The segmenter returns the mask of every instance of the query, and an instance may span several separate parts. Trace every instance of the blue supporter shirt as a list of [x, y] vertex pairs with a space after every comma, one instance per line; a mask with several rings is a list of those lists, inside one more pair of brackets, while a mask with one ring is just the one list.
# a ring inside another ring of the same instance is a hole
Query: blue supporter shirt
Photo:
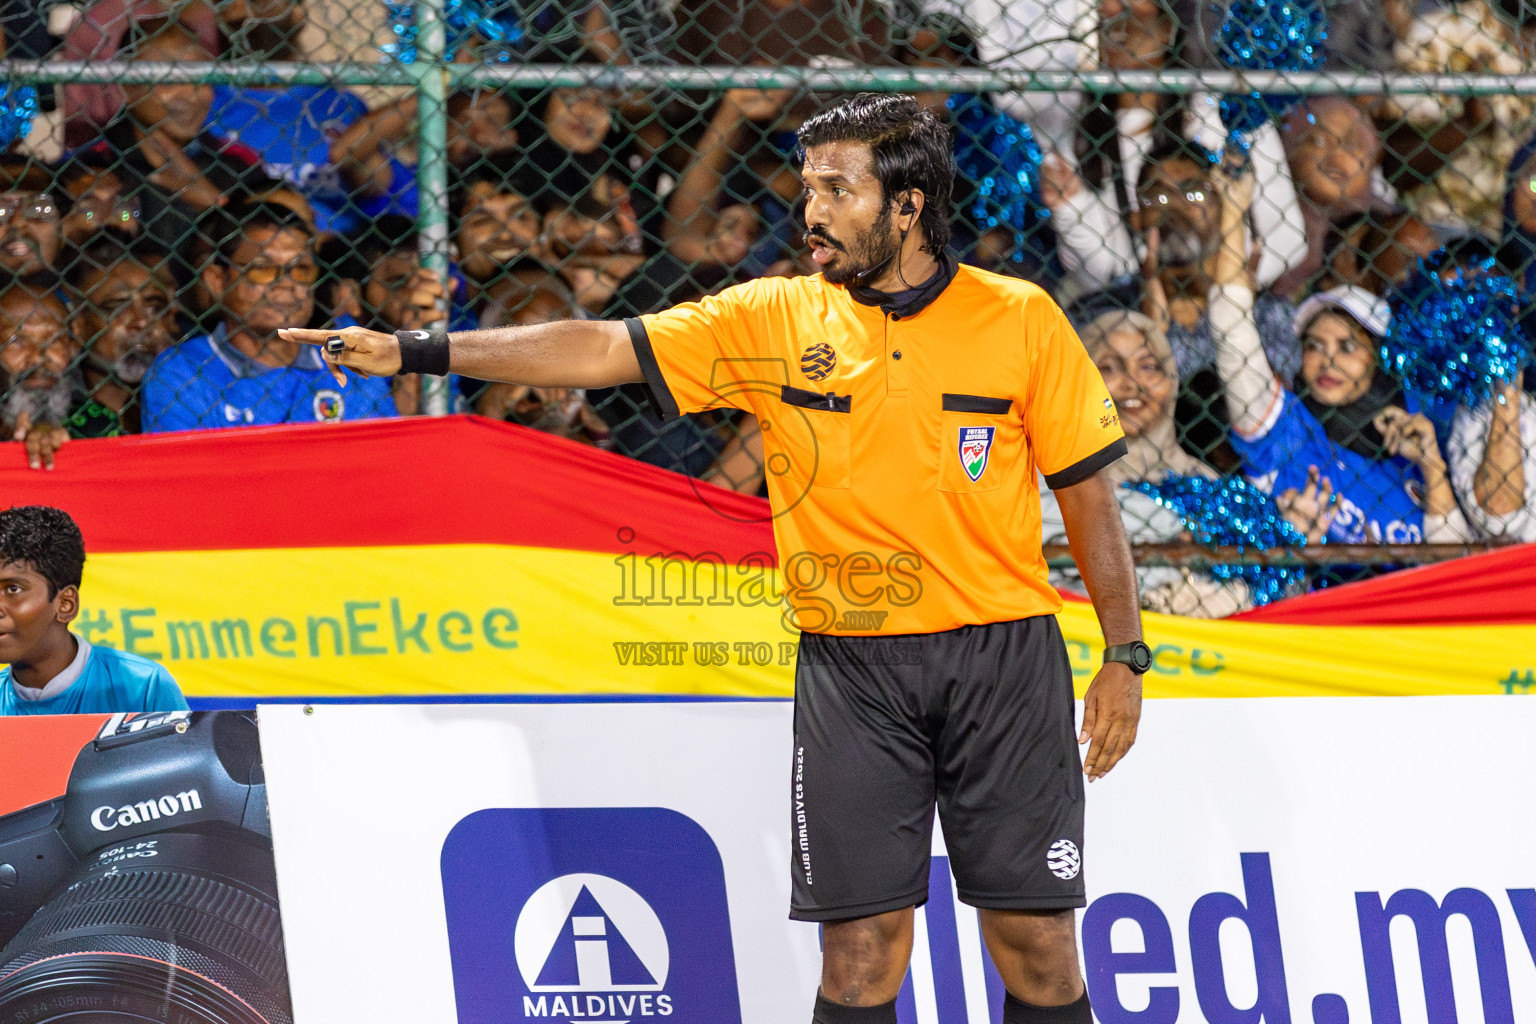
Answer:
[[146, 712], [164, 712], [188, 709], [188, 704], [170, 674], [160, 664], [135, 654], [91, 645], [79, 639], [85, 659], [83, 669], [77, 678], [59, 693], [36, 700], [24, 700], [16, 691], [9, 666], [0, 669], [0, 715], [42, 714], [47, 715]]
[[229, 343], [222, 323], [212, 334], [191, 339], [160, 353], [144, 378], [142, 394], [145, 433], [263, 424], [326, 422], [397, 416], [388, 378], [363, 378], [349, 374], [347, 388], [339, 388], [315, 346], [303, 346], [295, 362], [286, 367], [269, 367], [249, 357]]
[[[1257, 438], [1245, 439], [1234, 431], [1230, 440], [1245, 463], [1245, 471], [1255, 484], [1275, 495], [1290, 489], [1303, 490], [1307, 485], [1309, 466], [1317, 466], [1320, 477], [1329, 478], [1339, 499], [1339, 511], [1331, 523], [1328, 538], [1339, 543], [1420, 543], [1423, 539], [1423, 515], [1419, 502], [1423, 484], [1419, 468], [1400, 456], [1376, 461], [1332, 442], [1324, 427], [1299, 398], [1287, 390], [1272, 426]], [[1419, 412], [1410, 396], [1407, 410]]]
[[368, 110], [365, 103], [355, 95], [327, 87], [302, 85], [279, 88], [215, 87], [207, 127], [258, 152], [268, 174], [291, 185], [306, 196], [315, 210], [319, 231], [332, 230], [332, 221], [343, 221], [349, 191], [329, 157], [330, 143]]

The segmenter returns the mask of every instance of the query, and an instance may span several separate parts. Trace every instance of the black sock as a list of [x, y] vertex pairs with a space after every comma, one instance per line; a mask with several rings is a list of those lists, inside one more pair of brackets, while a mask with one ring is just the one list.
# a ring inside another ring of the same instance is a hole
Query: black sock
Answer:
[[897, 1018], [895, 1001], [875, 1006], [863, 1007], [847, 1006], [831, 1001], [818, 990], [813, 1017], [813, 1024], [896, 1024]]
[[1010, 994], [1005, 994], [1002, 1020], [1004, 1024], [1094, 1024], [1088, 996], [1086, 992], [1073, 1003], [1059, 1006], [1045, 1007], [1025, 1003], [1015, 998]]

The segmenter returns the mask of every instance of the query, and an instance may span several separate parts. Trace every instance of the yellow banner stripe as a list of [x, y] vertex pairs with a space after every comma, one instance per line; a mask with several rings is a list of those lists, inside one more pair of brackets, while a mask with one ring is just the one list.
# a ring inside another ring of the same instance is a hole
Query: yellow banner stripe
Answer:
[[[684, 694], [761, 697], [792, 696], [795, 635], [780, 620], [774, 571], [646, 560], [637, 556], [491, 545], [100, 554], [89, 558], [76, 630], [93, 642], [161, 659], [190, 697], [543, 694]], [[1536, 626], [1414, 628], [1293, 626], [1215, 622], [1147, 615], [1147, 633], [1157, 657], [1145, 684], [1148, 697], [1379, 695], [1523, 692], [1534, 683]], [[1073, 603], [1060, 618], [1080, 695], [1098, 666], [1102, 642], [1091, 607]]]
[[[1150, 697], [1382, 696], [1404, 695], [1522, 693], [1536, 684], [1536, 626], [1363, 627], [1268, 624], [1203, 620], [1147, 613], [1143, 616], [1147, 640], [1154, 650], [1154, 665], [1144, 678], [1144, 694]], [[1103, 642], [1092, 608], [1080, 603], [1068, 603], [1060, 617], [1080, 695], [1098, 663]]]

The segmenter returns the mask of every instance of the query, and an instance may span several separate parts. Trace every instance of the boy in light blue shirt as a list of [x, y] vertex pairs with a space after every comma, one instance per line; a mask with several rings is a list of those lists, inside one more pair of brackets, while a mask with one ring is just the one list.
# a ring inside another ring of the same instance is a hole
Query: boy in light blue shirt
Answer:
[[0, 664], [0, 715], [184, 711], [189, 707], [172, 677], [157, 663], [131, 653], [96, 647], [69, 631], [69, 623], [77, 616], [85, 552], [81, 533], [70, 516], [58, 508], [29, 506], [0, 511]]

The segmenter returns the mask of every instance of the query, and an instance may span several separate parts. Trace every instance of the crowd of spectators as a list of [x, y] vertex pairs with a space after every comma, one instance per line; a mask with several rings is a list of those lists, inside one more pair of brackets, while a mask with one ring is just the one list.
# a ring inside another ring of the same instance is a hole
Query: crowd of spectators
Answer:
[[[788, 90], [612, 93], [595, 87], [457, 91], [447, 99], [451, 265], [444, 276], [423, 265], [416, 232], [416, 95], [315, 86], [256, 88], [166, 83], [62, 86], [46, 96], [37, 131], [0, 157], [0, 425], [41, 468], [73, 437], [412, 414], [422, 410], [422, 381], [405, 377], [338, 388], [313, 351], [278, 339], [278, 326], [483, 327], [650, 312], [759, 276], [806, 274], [793, 129], [828, 96]], [[1536, 294], [1536, 110], [1524, 97], [1318, 95], [1292, 105], [1251, 135], [1240, 169], [1222, 161], [1217, 97], [1197, 93], [981, 95], [933, 91], [918, 97], [954, 125], [958, 165], [952, 246], [962, 261], [1041, 284], [1065, 307], [1109, 385], [1132, 446], [1119, 482], [1243, 474], [1268, 492], [1310, 542], [1387, 543], [1536, 539], [1536, 402], [1522, 385], [1501, 387], [1488, 402], [1427, 406], [1380, 365], [1391, 291], [1430, 253], [1475, 273], [1490, 263]], [[1165, 69], [1215, 67], [1209, 41], [1226, 5], [1199, 0], [1101, 0], [1087, 18], [1068, 0], [576, 0], [528, 7], [511, 59], [560, 62], [948, 67]], [[338, 51], [338, 39], [382, 18], [377, 0], [96, 0], [44, 25], [31, 7], [4, 25], [9, 55], [197, 64], [222, 59], [374, 59]], [[763, 487], [760, 435], [750, 417], [732, 412], [664, 424], [638, 386], [587, 392], [449, 380], [452, 407], [510, 420], [749, 492]], [[1519, 0], [1329, 0], [1328, 69], [1528, 73], [1536, 61], [1536, 10]], [[1242, 584], [1169, 569], [1144, 580], [1150, 607], [1220, 615], [1251, 603]], [[1134, 537], [1163, 542], [1184, 535], [1175, 517], [1128, 488], [1122, 504]]]

